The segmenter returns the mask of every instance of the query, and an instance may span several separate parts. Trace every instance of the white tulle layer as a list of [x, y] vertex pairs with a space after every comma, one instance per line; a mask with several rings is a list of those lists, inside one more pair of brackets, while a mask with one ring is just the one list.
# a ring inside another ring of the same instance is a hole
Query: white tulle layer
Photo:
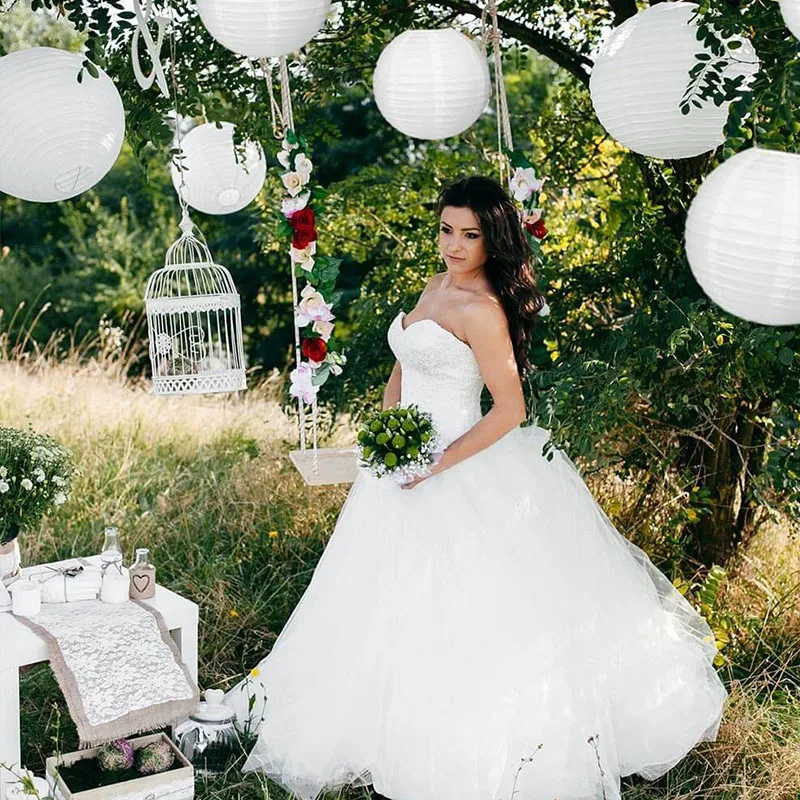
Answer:
[[310, 584], [265, 660], [253, 685], [236, 687], [227, 698], [246, 719], [248, 693], [258, 690], [252, 717], [260, 717], [265, 692], [264, 720], [244, 770], [261, 770], [303, 800], [345, 783], [370, 784], [393, 800], [512, 800], [571, 800], [619, 799], [619, 776], [637, 773], [653, 780], [675, 765], [698, 741], [715, 740], [727, 693], [711, 663], [716, 649], [709, 627], [642, 551], [612, 526], [566, 455], [556, 450], [550, 462], [540, 454], [549, 432], [533, 426], [515, 429], [492, 446], [407, 491], [361, 472], [352, 488]]

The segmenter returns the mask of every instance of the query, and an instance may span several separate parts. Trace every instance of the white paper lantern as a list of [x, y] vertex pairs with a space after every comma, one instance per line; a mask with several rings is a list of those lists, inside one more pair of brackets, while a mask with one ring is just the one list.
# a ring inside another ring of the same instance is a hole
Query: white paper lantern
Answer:
[[800, 40], [800, 0], [780, 0], [780, 8], [786, 27]]
[[37, 47], [10, 53], [0, 59], [0, 191], [28, 201], [53, 202], [77, 196], [99, 182], [114, 165], [123, 143], [125, 130], [125, 114], [120, 96], [112, 80], [101, 70], [97, 80], [85, 71], [81, 82], [76, 81], [84, 58], [77, 54], [49, 47]]
[[181, 174], [184, 181], [183, 193], [188, 205], [208, 215], [232, 213], [246, 207], [258, 194], [264, 183], [267, 166], [261, 147], [256, 142], [248, 142], [245, 147], [244, 158], [237, 161], [233, 143], [234, 125], [226, 122], [218, 129], [214, 123], [201, 124], [190, 130], [181, 140], [183, 155], [181, 171], [173, 162], [171, 169], [173, 185], [180, 194]]
[[224, 46], [237, 53], [252, 58], [278, 57], [297, 51], [314, 37], [325, 23], [330, 7], [330, 0], [197, 0], [198, 11], [202, 21], [211, 35]]
[[486, 57], [472, 40], [455, 30], [446, 28], [433, 30], [408, 30], [395, 37], [381, 53], [373, 75], [373, 91], [378, 108], [389, 123], [406, 135], [422, 139], [442, 139], [456, 135], [469, 128], [481, 116], [491, 96], [491, 81]]
[[724, 310], [738, 317], [762, 324], [775, 325], [800, 324], [800, 155], [753, 148], [733, 156], [706, 177], [690, 207], [686, 228], [686, 251], [693, 274], [707, 295]]
[[[692, 106], [690, 113], [683, 115], [680, 105], [689, 82], [689, 72], [696, 63], [695, 54], [703, 51], [704, 45], [696, 38], [697, 22], [690, 20], [697, 7], [687, 2], [663, 2], [638, 13], [614, 30], [599, 52], [590, 77], [590, 93], [599, 121], [616, 140], [637, 153], [664, 159], [686, 158], [710, 151], [725, 141], [723, 130], [728, 114], [729, 102], [718, 107], [710, 99], [699, 108]], [[735, 61], [725, 72], [725, 76], [754, 75], [758, 68], [758, 61], [750, 40], [742, 39], [740, 48], [730, 51]]]

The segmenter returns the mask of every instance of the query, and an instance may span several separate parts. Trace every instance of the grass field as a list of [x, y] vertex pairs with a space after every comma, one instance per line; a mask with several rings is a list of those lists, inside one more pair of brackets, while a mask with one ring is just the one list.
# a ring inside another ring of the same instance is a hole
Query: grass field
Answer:
[[[104, 363], [54, 363], [41, 359], [35, 363], [0, 361], [0, 425], [26, 426], [52, 434], [74, 450], [80, 469], [71, 501], [22, 539], [24, 563], [32, 563], [98, 552], [105, 524], [119, 526], [128, 560], [137, 546], [150, 547], [160, 582], [200, 604], [200, 681], [202, 688], [229, 688], [267, 652], [309, 582], [347, 493], [348, 486], [306, 488], [287, 458], [296, 443], [296, 431], [272, 398], [270, 382], [237, 398], [155, 398]], [[797, 698], [800, 670], [800, 616], [796, 588], [800, 571], [800, 547], [787, 523], [764, 528], [732, 570], [723, 596], [724, 610], [734, 621], [732, 656], [720, 671], [732, 695], [717, 743], [701, 745], [661, 780], [650, 783], [634, 777], [623, 779], [624, 798], [718, 798], [722, 800], [796, 800], [800, 795], [800, 706]], [[23, 762], [41, 773], [44, 758], [56, 749], [73, 750], [77, 740], [59, 690], [46, 665], [29, 668], [23, 678]], [[282, 789], [252, 774], [243, 779], [236, 765], [224, 777], [198, 784], [199, 798], [284, 798]], [[334, 444], [348, 441], [347, 420], [341, 421]], [[345, 789], [337, 797], [366, 797], [364, 790]], [[599, 481], [591, 486], [602, 499], [605, 487]]]

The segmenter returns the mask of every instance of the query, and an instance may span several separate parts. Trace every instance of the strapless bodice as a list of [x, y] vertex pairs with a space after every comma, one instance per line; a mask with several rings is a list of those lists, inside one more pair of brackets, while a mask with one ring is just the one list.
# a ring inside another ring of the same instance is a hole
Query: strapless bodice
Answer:
[[475, 424], [482, 417], [480, 399], [484, 382], [475, 356], [470, 346], [431, 319], [418, 320], [403, 328], [404, 311], [400, 311], [390, 325], [387, 333], [388, 343], [402, 367], [401, 405], [416, 403], [420, 409], [431, 413], [434, 423], [446, 446], [459, 437]]

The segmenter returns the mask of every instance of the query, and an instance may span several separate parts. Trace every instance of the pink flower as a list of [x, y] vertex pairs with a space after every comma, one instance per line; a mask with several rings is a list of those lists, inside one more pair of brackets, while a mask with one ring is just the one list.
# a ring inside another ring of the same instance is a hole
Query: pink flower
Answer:
[[295, 398], [302, 398], [303, 403], [310, 404], [314, 401], [319, 388], [312, 384], [312, 380], [314, 372], [312, 366], [307, 362], [301, 362], [296, 369], [290, 373], [290, 395]]
[[323, 340], [327, 342], [335, 326], [330, 321], [322, 320], [315, 320], [313, 326], [314, 332], [318, 333]]
[[509, 183], [510, 189], [513, 194], [515, 200], [526, 202], [530, 196], [535, 192], [540, 191], [544, 181], [536, 178], [535, 170], [531, 167], [524, 168], [518, 167], [511, 178]]
[[287, 197], [282, 200], [282, 212], [286, 218], [290, 217], [297, 211], [305, 208], [310, 198], [310, 191], [306, 191], [296, 197]]
[[301, 293], [302, 298], [296, 310], [296, 320], [299, 327], [303, 327], [313, 321], [329, 321], [335, 318], [330, 307], [325, 301], [323, 296], [312, 286], [309, 284], [304, 287]]

